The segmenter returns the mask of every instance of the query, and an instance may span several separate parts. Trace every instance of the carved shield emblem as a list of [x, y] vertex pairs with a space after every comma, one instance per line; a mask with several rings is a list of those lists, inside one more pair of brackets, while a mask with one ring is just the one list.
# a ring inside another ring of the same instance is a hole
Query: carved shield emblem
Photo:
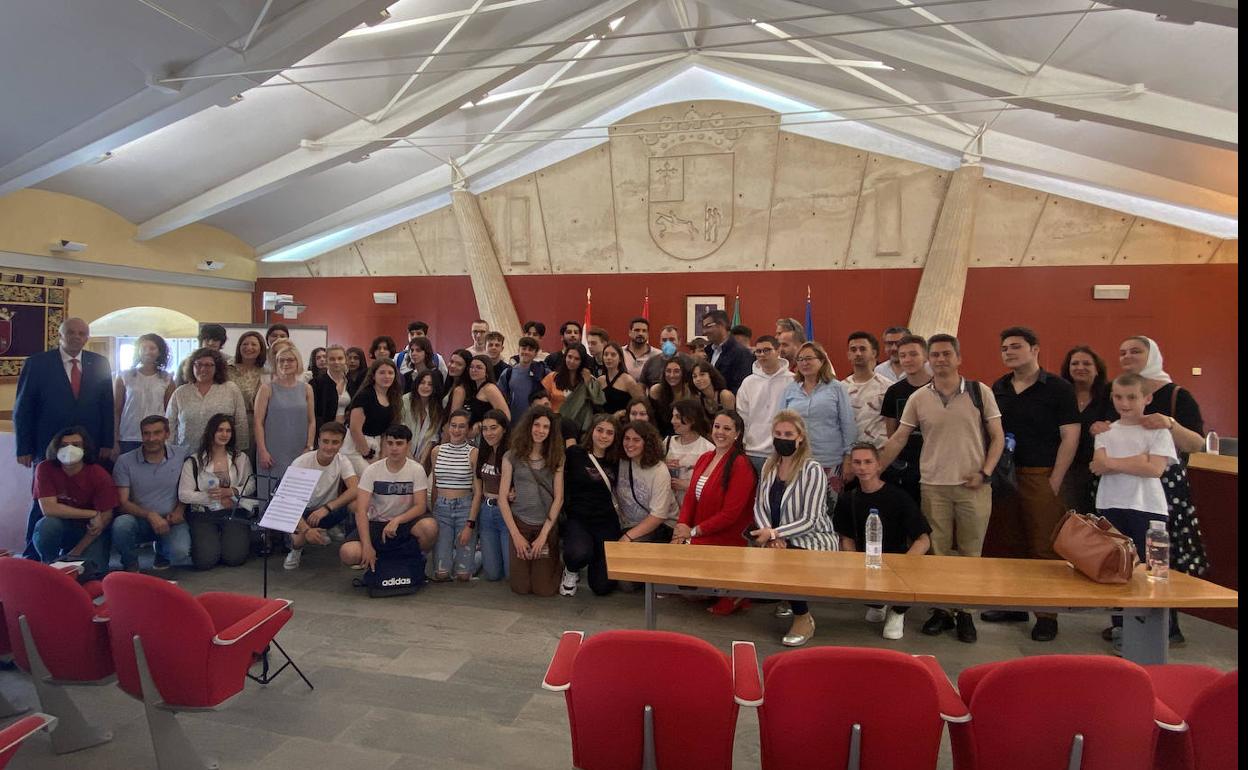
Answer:
[[12, 345], [13, 333], [12, 319], [13, 313], [7, 308], [0, 308], [0, 355], [6, 354], [10, 349]]
[[734, 155], [731, 151], [693, 154], [671, 154], [649, 157], [649, 229], [655, 244], [667, 254], [680, 259], [695, 260], [712, 254], [726, 241], [733, 224], [734, 180]]

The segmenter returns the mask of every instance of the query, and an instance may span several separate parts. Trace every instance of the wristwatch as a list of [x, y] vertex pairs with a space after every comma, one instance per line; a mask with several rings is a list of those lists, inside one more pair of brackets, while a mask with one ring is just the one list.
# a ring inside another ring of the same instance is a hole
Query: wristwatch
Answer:
[[1175, 427], [1176, 421], [1173, 417], [1168, 417], [1169, 421], [1167, 430], [1171, 430]]
[[477, 520], [470, 519], [466, 521], [466, 526], [470, 529], [475, 529], [477, 525]]

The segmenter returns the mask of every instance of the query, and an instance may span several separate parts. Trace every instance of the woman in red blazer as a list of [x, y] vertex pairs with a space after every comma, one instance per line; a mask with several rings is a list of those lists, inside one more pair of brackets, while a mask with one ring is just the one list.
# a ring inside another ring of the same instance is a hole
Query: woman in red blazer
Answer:
[[[743, 448], [744, 422], [735, 410], [727, 410], [715, 415], [710, 437], [716, 448], [699, 458], [694, 467], [673, 536], [673, 542], [700, 545], [746, 546], [748, 542], [744, 533], [752, 527], [756, 474]], [[749, 606], [749, 599], [724, 597], [709, 610], [715, 615], [726, 615]]]

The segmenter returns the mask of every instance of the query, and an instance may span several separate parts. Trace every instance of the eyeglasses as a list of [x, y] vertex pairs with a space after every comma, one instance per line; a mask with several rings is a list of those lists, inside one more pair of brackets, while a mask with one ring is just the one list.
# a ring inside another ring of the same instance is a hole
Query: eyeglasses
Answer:
[[774, 352], [774, 348], [769, 347], [767, 348], [755, 348], [753, 352], [755, 356], [762, 356]]
[[202, 360], [194, 362], [193, 367], [194, 368], [204, 369], [215, 368], [215, 362], [208, 360]]
[[806, 356], [804, 357], [799, 357], [795, 360], [799, 363], [814, 362], [818, 362], [822, 360], [817, 357], [811, 356]]

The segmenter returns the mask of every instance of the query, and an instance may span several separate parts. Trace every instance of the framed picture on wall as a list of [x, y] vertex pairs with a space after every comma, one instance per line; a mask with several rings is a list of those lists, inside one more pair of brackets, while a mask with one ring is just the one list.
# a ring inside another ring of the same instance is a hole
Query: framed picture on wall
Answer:
[[686, 297], [687, 335], [687, 341], [691, 340], [696, 337], [702, 336], [702, 320], [710, 312], [716, 310], [726, 310], [726, 297], [722, 295], [697, 295]]

